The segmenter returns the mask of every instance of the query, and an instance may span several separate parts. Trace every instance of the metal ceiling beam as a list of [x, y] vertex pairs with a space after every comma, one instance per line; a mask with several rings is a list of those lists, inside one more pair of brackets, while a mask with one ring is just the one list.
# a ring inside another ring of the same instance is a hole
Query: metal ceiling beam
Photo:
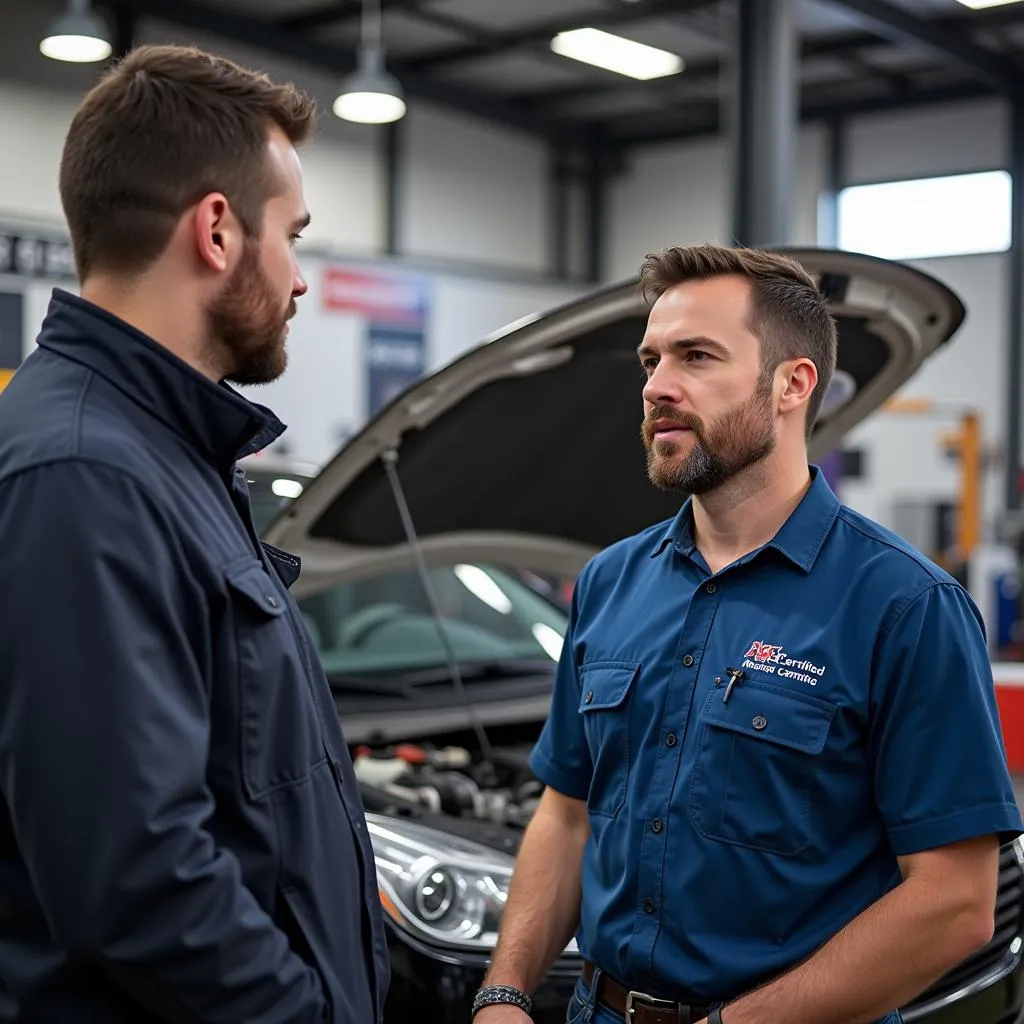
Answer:
[[[418, 70], [440, 67], [475, 59], [529, 44], [546, 43], [556, 34], [581, 27], [610, 28], [652, 17], [677, 16], [711, 6], [718, 0], [637, 0], [605, 13], [589, 16], [563, 17], [536, 24], [524, 31], [495, 33], [481, 28], [480, 35], [487, 34], [486, 41], [451, 47], [433, 54], [407, 62], [406, 67]], [[429, 11], [417, 9], [418, 5], [412, 5], [406, 13], [428, 19]]]
[[[837, 103], [805, 103], [801, 106], [800, 119], [802, 123], [839, 120], [870, 114], [993, 97], [999, 94], [990, 87], [980, 83], [966, 83], [959, 85], [919, 91], [900, 97], [881, 97]], [[716, 104], [707, 104], [708, 117], [697, 124], [678, 128], [667, 127], [648, 132], [616, 133], [611, 129], [608, 136], [609, 145], [620, 151], [644, 146], [685, 141], [716, 136], [722, 132]]]
[[[280, 29], [265, 21], [246, 15], [212, 7], [198, 0], [117, 0], [119, 6], [139, 16], [157, 19], [196, 31], [218, 36], [326, 71], [341, 78], [356, 68], [355, 52], [342, 46], [320, 42]], [[571, 144], [587, 144], [592, 136], [583, 126], [546, 118], [509, 101], [475, 91], [460, 84], [438, 81], [400, 64], [392, 63], [388, 69], [398, 76], [406, 92], [411, 96], [505, 125], [530, 134]]]
[[[681, 85], [690, 82], [718, 79], [723, 71], [723, 64], [716, 58], [689, 62], [680, 76], [646, 82], [626, 78], [612, 84], [588, 84], [534, 92], [523, 98], [523, 104], [538, 109], [556, 103], [604, 93], [613, 94], [626, 89], [650, 91], [677, 82]], [[803, 40], [800, 49], [801, 60], [824, 57], [849, 58], [864, 49], [875, 47], [884, 42], [875, 32], [845, 32]], [[1024, 5], [978, 10], [969, 17], [959, 16], [934, 20], [934, 24], [947, 32], [953, 32], [967, 38], [966, 29], [997, 29], [1013, 24], [1024, 24]], [[878, 68], [876, 73], [880, 78], [894, 73]]]
[[917, 17], [905, 9], [883, 0], [828, 0], [835, 6], [841, 7], [870, 31], [882, 38], [901, 45], [910, 45], [924, 49], [943, 60], [953, 60], [978, 79], [1004, 95], [1013, 96], [1020, 92], [1022, 79], [1017, 66], [1006, 58], [977, 45], [963, 32], [954, 32], [933, 21]]
[[[330, 3], [276, 19], [274, 23], [277, 27], [296, 32], [307, 32], [349, 21], [357, 21], [361, 18], [362, 4], [357, 0], [331, 0]], [[380, 0], [382, 10], [406, 4], [406, 0]]]

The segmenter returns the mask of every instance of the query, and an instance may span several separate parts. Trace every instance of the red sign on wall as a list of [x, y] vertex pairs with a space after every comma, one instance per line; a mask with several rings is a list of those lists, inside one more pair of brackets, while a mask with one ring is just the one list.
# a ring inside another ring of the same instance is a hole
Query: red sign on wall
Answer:
[[323, 279], [322, 305], [325, 310], [337, 312], [355, 312], [375, 323], [422, 326], [427, 316], [429, 301], [429, 282], [422, 278], [412, 276], [358, 271], [345, 268], [326, 268]]

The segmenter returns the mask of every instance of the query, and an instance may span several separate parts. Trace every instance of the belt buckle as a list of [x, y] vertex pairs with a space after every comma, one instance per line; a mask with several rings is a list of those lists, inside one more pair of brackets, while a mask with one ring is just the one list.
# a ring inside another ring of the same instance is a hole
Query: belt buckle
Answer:
[[630, 990], [627, 994], [625, 1004], [626, 1019], [631, 1021], [636, 1011], [635, 1002], [655, 1008], [660, 1007], [668, 1009], [675, 1009], [678, 1005], [670, 1000], [660, 999], [635, 990]]

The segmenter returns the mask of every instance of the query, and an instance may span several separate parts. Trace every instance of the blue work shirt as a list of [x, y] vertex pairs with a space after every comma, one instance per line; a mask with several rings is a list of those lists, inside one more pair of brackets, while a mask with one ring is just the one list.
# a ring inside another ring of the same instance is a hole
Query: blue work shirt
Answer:
[[802, 961], [900, 881], [897, 857], [982, 834], [1018, 835], [1023, 827], [1005, 759], [982, 623], [965, 589], [902, 540], [839, 502], [818, 469], [812, 467], [811, 488], [770, 543], [714, 574], [695, 547], [689, 500], [676, 518], [612, 546], [588, 563], [577, 582], [550, 715], [531, 758], [532, 769], [552, 789], [587, 802], [591, 829], [582, 864], [581, 953], [620, 982], [668, 998], [681, 991], [703, 1002], [734, 998]]
[[299, 574], [299, 559], [261, 543], [254, 531], [244, 473], [235, 461], [277, 438], [285, 427], [267, 410], [203, 376], [147, 336], [89, 302], [58, 289], [32, 352], [0, 399], [0, 1020], [122, 1023], [166, 1021], [369, 1024], [382, 1019], [390, 971], [371, 844], [352, 766], [326, 678], [289, 590]]

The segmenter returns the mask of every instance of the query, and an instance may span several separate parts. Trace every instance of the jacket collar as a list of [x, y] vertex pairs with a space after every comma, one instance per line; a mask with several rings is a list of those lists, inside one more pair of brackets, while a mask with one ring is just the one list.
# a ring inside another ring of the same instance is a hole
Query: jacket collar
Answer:
[[[811, 486], [799, 504], [765, 548], [774, 549], [805, 572], [810, 572], [839, 512], [840, 503], [818, 466], [810, 466]], [[682, 508], [663, 533], [658, 535], [657, 543], [651, 554], [655, 558], [671, 543], [684, 555], [692, 556], [696, 550], [693, 527], [692, 497], [688, 497]], [[747, 561], [757, 553], [753, 553], [740, 561]]]
[[221, 467], [264, 448], [282, 434], [286, 427], [270, 410], [244, 398], [227, 384], [216, 384], [148, 336], [102, 308], [58, 287], [53, 293], [38, 339], [38, 346], [91, 369]]

